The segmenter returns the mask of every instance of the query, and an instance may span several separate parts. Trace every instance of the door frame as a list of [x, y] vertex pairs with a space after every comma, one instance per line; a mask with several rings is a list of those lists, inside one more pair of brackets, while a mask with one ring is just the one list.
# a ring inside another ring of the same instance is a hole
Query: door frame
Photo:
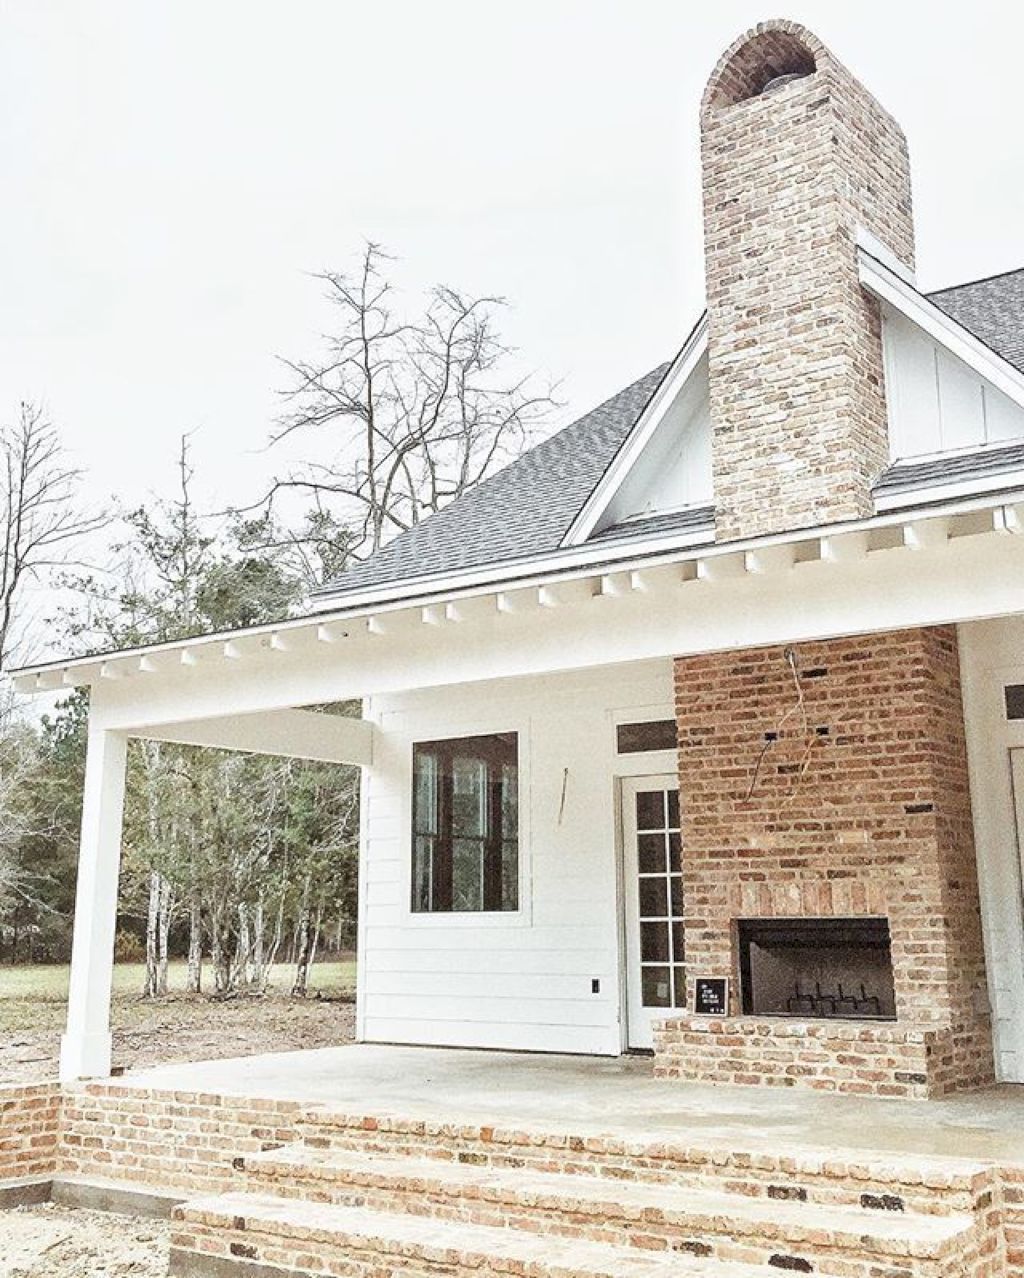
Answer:
[[[639, 912], [636, 921], [635, 944], [630, 941], [627, 912], [634, 898], [635, 889], [631, 889], [627, 880], [626, 795], [642, 783], [654, 783], [654, 788], [678, 788], [679, 780], [674, 752], [653, 752], [639, 757], [646, 766], [615, 778], [615, 812], [617, 863], [617, 926], [619, 946], [619, 1013], [622, 1053], [651, 1051], [651, 1047], [630, 1043], [630, 996], [640, 972], [639, 946]], [[656, 1009], [664, 1015], [672, 1014], [672, 1008]], [[669, 766], [658, 767], [669, 759]]]

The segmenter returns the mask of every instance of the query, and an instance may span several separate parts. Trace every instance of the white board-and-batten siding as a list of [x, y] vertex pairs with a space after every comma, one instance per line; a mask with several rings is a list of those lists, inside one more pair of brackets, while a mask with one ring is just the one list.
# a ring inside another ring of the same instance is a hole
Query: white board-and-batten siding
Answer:
[[891, 458], [895, 461], [1004, 444], [1024, 439], [1024, 409], [902, 315], [885, 306], [882, 312]]
[[[665, 661], [523, 680], [503, 680], [373, 699], [366, 711], [378, 726], [373, 764], [365, 775], [357, 1032], [362, 1041], [407, 1043], [617, 1055], [621, 1050], [619, 877], [616, 776], [663, 770], [662, 755], [616, 757], [614, 725], [624, 719], [664, 717], [671, 708], [671, 665]], [[411, 912], [411, 755], [415, 742], [501, 731], [519, 733], [520, 910], [504, 914], [424, 915]]]

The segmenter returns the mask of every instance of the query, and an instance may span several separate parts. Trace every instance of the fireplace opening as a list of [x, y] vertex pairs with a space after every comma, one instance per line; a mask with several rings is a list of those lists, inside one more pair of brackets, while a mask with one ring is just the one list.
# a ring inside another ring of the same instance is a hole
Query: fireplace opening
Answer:
[[889, 926], [886, 918], [786, 918], [737, 920], [742, 1007], [744, 1014], [812, 1019], [896, 1020], [896, 1012]]

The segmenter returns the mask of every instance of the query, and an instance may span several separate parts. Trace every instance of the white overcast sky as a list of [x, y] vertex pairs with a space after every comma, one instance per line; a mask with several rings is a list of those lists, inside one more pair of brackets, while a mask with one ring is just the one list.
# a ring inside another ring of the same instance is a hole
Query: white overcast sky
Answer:
[[[0, 418], [7, 419], [23, 396], [44, 399], [99, 499], [113, 492], [131, 503], [168, 486], [178, 436], [193, 429], [205, 500], [240, 503], [255, 495], [274, 461], [261, 453], [282, 381], [273, 356], [311, 354], [326, 317], [311, 270], [344, 266], [368, 236], [400, 255], [400, 281], [411, 292], [441, 280], [475, 292], [501, 292], [515, 304], [505, 330], [532, 366], [562, 380], [566, 422], [673, 353], [700, 310], [703, 295], [696, 107], [718, 54], [745, 28], [776, 13], [763, 1], [719, 0], [703, 6], [676, 0], [471, 0], [0, 0]], [[806, 22], [900, 119], [911, 143], [921, 286], [932, 288], [1024, 265], [1024, 162], [1021, 151], [1021, 12], [1019, 4], [815, 0], [789, 4], [785, 15]]]

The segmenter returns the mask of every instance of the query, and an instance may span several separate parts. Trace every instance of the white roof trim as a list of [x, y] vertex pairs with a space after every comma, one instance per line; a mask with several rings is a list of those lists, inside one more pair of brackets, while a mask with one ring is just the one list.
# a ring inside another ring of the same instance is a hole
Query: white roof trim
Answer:
[[439, 603], [445, 620], [456, 620], [472, 599], [492, 596], [495, 615], [519, 610], [514, 606], [502, 608], [500, 598], [514, 605], [516, 595], [534, 590], [550, 596], [578, 590], [580, 598], [591, 596], [616, 574], [632, 589], [643, 589], [664, 569], [681, 574], [679, 580], [696, 578], [711, 581], [767, 571], [807, 555], [840, 562], [837, 548], [861, 541], [866, 552], [869, 537], [874, 531], [903, 529], [934, 520], [987, 512], [994, 530], [1024, 533], [1024, 490], [933, 506], [924, 511], [906, 511], [733, 542], [684, 548], [633, 544], [630, 555], [612, 564], [591, 559], [575, 567], [562, 561], [560, 569], [534, 561], [495, 570], [490, 579], [438, 578], [423, 584], [419, 592], [390, 600], [381, 607], [363, 602], [339, 610], [236, 631], [34, 664], [12, 672], [16, 689], [22, 692], [59, 690], [105, 679], [151, 678], [173, 673], [175, 667], [193, 667], [210, 661], [243, 659], [265, 649], [295, 656], [315, 650], [319, 645], [341, 643], [362, 634], [387, 636], [393, 629], [436, 621]]
[[912, 268], [901, 260], [875, 235], [865, 227], [858, 226], [855, 233], [856, 246], [888, 269], [909, 285], [916, 290], [916, 276]]
[[561, 543], [563, 547], [579, 546], [588, 540], [666, 414], [706, 351], [708, 339], [708, 315], [705, 311], [605, 472], [577, 515]]
[[1024, 374], [982, 342], [889, 268], [861, 248], [859, 254], [859, 274], [861, 283], [868, 291], [900, 313], [950, 353], [999, 390], [1020, 407], [1024, 409]]

